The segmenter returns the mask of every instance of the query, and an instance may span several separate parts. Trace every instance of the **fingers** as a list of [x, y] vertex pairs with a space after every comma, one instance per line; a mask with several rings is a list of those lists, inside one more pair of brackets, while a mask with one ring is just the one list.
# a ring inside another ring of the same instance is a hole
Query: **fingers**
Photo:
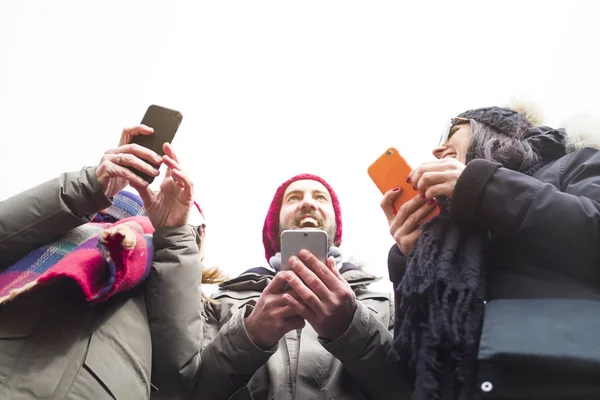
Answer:
[[442, 171], [449, 167], [445, 164], [447, 163], [447, 159], [439, 159], [423, 163], [416, 168], [411, 171], [408, 177], [409, 182], [416, 186], [420, 178], [425, 172], [436, 171]]
[[419, 194], [408, 201], [401, 206], [398, 211], [390, 227], [391, 230], [395, 230], [404, 225], [408, 218], [417, 210], [422, 206], [428, 201]]
[[148, 186], [141, 186], [133, 184], [129, 183], [138, 193], [142, 199], [143, 202], [146, 209], [151, 205], [154, 199], [155, 194], [154, 193]]
[[179, 160], [171, 144], [167, 143], [164, 143], [163, 146], [163, 150], [165, 153], [165, 154], [178, 163], [179, 163]]
[[380, 203], [380, 205], [388, 221], [388, 224], [391, 224], [395, 217], [396, 213], [394, 208], [394, 204], [396, 200], [402, 193], [402, 189], [398, 187], [389, 191], [385, 193]]
[[316, 316], [314, 312], [306, 305], [300, 301], [289, 294], [284, 294], [283, 298], [286, 302], [288, 306], [295, 314], [299, 315], [305, 319], [309, 320], [313, 320]]
[[185, 172], [178, 170], [173, 170], [172, 175], [173, 179], [178, 186], [188, 195], [192, 196], [193, 192], [193, 184], [191, 180]]
[[[432, 212], [438, 207], [437, 203], [433, 202], [435, 203], [428, 202], [428, 203], [423, 205], [417, 210], [412, 214], [411, 219], [415, 219], [413, 220], [417, 222], [416, 223], [420, 225], [426, 218]], [[410, 221], [412, 224], [412, 220]]]
[[[309, 273], [312, 272], [318, 278], [319, 283], [323, 282], [328, 289], [332, 290], [338, 286], [339, 282], [328, 266], [322, 262], [313, 254], [309, 251], [304, 249], [299, 252], [299, 257], [304, 263], [305, 272]], [[308, 283], [303, 276], [301, 278]], [[323, 294], [328, 297], [327, 293]]]
[[292, 297], [301, 303], [297, 294], [292, 290], [290, 290], [284, 294], [281, 293], [281, 285], [285, 286], [287, 282], [284, 278], [285, 272], [279, 272], [264, 290], [259, 299], [258, 302], [263, 304], [262, 307], [272, 318], [281, 319], [287, 319], [292, 317], [296, 317], [299, 315], [293, 308], [289, 306], [288, 301], [283, 297]]
[[169, 168], [176, 169], [182, 169], [180, 162], [176, 155], [173, 148], [172, 147], [169, 143], [164, 143], [163, 148], [163, 149], [165, 153], [162, 158], [163, 162], [165, 162]]
[[[303, 284], [307, 287], [321, 299], [326, 299], [328, 296], [328, 289], [326, 285], [320, 277], [324, 273], [320, 271], [318, 273], [313, 271], [307, 265], [296, 256], [291, 256], [289, 262], [290, 266], [297, 276], [302, 280]], [[314, 269], [320, 268], [328, 269], [320, 262], [321, 266]], [[299, 291], [298, 295], [302, 295]]]
[[[298, 313], [292, 309], [284, 298], [286, 296], [292, 297], [298, 301], [301, 302], [299, 295], [294, 290], [289, 290], [283, 293], [277, 293], [269, 292], [265, 289], [261, 295], [263, 306], [266, 310], [270, 310], [270, 315], [277, 318], [287, 318], [299, 315]], [[283, 277], [283, 272], [278, 272], [267, 288], [275, 282], [274, 286], [270, 288], [273, 289], [277, 285], [278, 285]], [[283, 278], [284, 286], [288, 282]]]
[[437, 207], [436, 203], [430, 203], [419, 195], [417, 195], [403, 206], [399, 212], [396, 219], [393, 222], [390, 228], [390, 232], [395, 238], [398, 236], [402, 236], [410, 233], [419, 227], [425, 217]]
[[149, 184], [144, 179], [137, 175], [132, 171], [120, 165], [116, 164], [117, 155], [105, 155], [102, 160], [97, 170], [101, 174], [111, 178], [107, 178], [109, 179], [122, 178], [131, 184], [136, 186], [143, 187], [147, 186]]
[[403, 236], [400, 238], [396, 239], [396, 244], [400, 250], [403, 255], [409, 255], [415, 245], [422, 230], [418, 229], [407, 235]]
[[154, 132], [153, 128], [141, 124], [136, 126], [123, 129], [119, 144], [119, 146], [123, 146], [123, 145], [131, 143], [132, 137], [139, 135], [149, 135]]
[[449, 177], [449, 173], [445, 171], [434, 171], [430, 172], [427, 172], [422, 175], [416, 184], [417, 188], [421, 193], [425, 193], [429, 187], [438, 184], [442, 183], [447, 181]]
[[[293, 273], [284, 275], [286, 280], [302, 301], [307, 306], [315, 313], [321, 313], [323, 309], [323, 306], [318, 296], [301, 280], [299, 276]], [[313, 273], [313, 280], [319, 280]]]
[[273, 307], [273, 311], [271, 315], [275, 318], [279, 318], [284, 319], [297, 316], [299, 315], [288, 303], [284, 298], [288, 294], [280, 296], [276, 305], [275, 302], [271, 303], [271, 307]]
[[284, 293], [284, 289], [288, 281], [286, 279], [286, 271], [281, 271], [276, 274], [272, 281], [268, 284], [263, 293], [280, 294]]
[[162, 162], [162, 157], [153, 151], [137, 144], [129, 143], [110, 150], [105, 153], [107, 154], [128, 153], [156, 165], [160, 165]]
[[143, 124], [139, 124], [132, 127], [124, 128], [123, 130], [123, 134], [126, 134], [131, 136], [142, 135], [149, 135], [153, 133], [154, 129], [148, 126]]
[[[437, 172], [450, 172], [453, 176], [452, 171], [459, 174], [461, 170], [465, 167], [461, 162], [453, 158], [445, 158], [427, 162], [422, 164], [416, 168], [410, 173], [408, 178], [410, 182], [418, 188], [420, 187], [420, 181], [426, 173]], [[423, 193], [424, 193], [424, 190], [419, 190]]]
[[163, 156], [164, 161], [167, 166], [168, 170], [167, 172], [180, 187], [185, 190], [187, 194], [192, 195], [193, 193], [193, 182], [191, 178], [181, 168], [180, 164], [174, 159], [167, 155]]
[[170, 144], [168, 143], [164, 143], [163, 146], [163, 150], [165, 153], [165, 155], [175, 162], [178, 166], [172, 166], [171, 168], [167, 169], [167, 177], [171, 176], [172, 174], [172, 168], [178, 169], [182, 169], [181, 168], [178, 164], [179, 164], [179, 161], [174, 150]]
[[288, 295], [294, 297], [296, 300], [301, 301], [300, 297], [293, 289], [289, 288], [288, 290], [284, 292], [284, 295]]
[[435, 196], [446, 196], [451, 195], [458, 179], [460, 175], [461, 171], [454, 169], [439, 172], [435, 171], [425, 173], [421, 176], [417, 185], [419, 191], [425, 195], [428, 200], [433, 200]]
[[450, 198], [452, 197], [453, 192], [456, 185], [456, 181], [446, 181], [448, 182], [441, 183], [428, 188], [425, 193], [425, 196], [432, 199], [439, 196], [446, 196]]
[[340, 281], [342, 282], [346, 282], [344, 278], [341, 275], [338, 269], [337, 268], [335, 260], [332, 256], [327, 259], [327, 266], [335, 277]]
[[111, 161], [115, 164], [121, 167], [131, 167], [139, 171], [151, 176], [155, 177], [159, 175], [159, 170], [155, 168], [151, 165], [132, 154], [128, 153], [117, 153], [112, 155], [111, 156]]
[[394, 239], [403, 254], [408, 255], [414, 246], [421, 232], [420, 227], [424, 220], [437, 206], [436, 202], [429, 202], [419, 194], [402, 206], [401, 209], [390, 227], [390, 233]]
[[163, 162], [167, 165], [168, 168], [175, 170], [182, 170], [181, 166], [180, 166], [179, 162], [167, 155], [164, 155], [162, 158]]
[[144, 125], [139, 125], [123, 130], [120, 142], [118, 147], [105, 152], [98, 167], [98, 171], [102, 173], [108, 179], [121, 178], [129, 182], [132, 186], [145, 187], [149, 184], [128, 168], [130, 167], [147, 175], [155, 177], [159, 175], [158, 169], [148, 163], [154, 164], [158, 166], [162, 163], [162, 158], [153, 151], [138, 145], [130, 143], [133, 136], [140, 135], [148, 135], [153, 133], [153, 129]]

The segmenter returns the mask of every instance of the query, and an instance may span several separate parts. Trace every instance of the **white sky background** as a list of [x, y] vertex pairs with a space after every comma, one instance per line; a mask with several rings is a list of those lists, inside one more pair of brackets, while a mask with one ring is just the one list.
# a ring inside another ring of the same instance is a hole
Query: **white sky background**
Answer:
[[123, 127], [138, 124], [150, 103], [181, 110], [185, 118], [173, 143], [185, 167], [195, 181], [195, 192], [207, 216], [207, 265], [219, 265], [232, 276], [264, 262], [261, 230], [267, 208], [278, 185], [296, 173], [309, 172], [323, 176], [337, 191], [343, 211], [345, 248], [365, 262], [367, 269], [383, 277], [377, 288], [390, 291], [386, 264], [388, 248], [394, 243], [379, 205], [381, 196], [367, 174], [367, 168], [388, 146], [396, 146], [413, 165], [427, 159], [449, 117], [470, 108], [505, 103], [515, 97], [535, 102], [544, 112], [548, 124], [556, 126], [570, 114], [584, 112], [600, 115], [598, 42], [600, 33], [595, 2], [505, 1], [499, 2], [317, 1], [276, 1], [169, 1], [4, 1], [0, 3], [0, 111], [3, 151], [0, 160], [0, 200], [70, 170], [98, 163], [104, 151], [116, 145]]

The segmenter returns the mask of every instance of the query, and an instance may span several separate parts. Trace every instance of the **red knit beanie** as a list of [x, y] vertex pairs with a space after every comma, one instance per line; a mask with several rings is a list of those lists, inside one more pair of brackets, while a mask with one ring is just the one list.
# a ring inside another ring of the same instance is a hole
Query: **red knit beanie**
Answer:
[[300, 174], [291, 178], [285, 182], [277, 189], [268, 211], [263, 227], [263, 242], [265, 250], [265, 256], [268, 262], [271, 257], [280, 251], [278, 244], [279, 226], [279, 216], [281, 209], [285, 192], [289, 185], [296, 181], [303, 180], [311, 180], [319, 182], [325, 186], [329, 193], [332, 201], [335, 217], [337, 227], [333, 244], [339, 246], [342, 240], [342, 222], [340, 205], [336, 194], [332, 188], [325, 180], [318, 176], [310, 174]]

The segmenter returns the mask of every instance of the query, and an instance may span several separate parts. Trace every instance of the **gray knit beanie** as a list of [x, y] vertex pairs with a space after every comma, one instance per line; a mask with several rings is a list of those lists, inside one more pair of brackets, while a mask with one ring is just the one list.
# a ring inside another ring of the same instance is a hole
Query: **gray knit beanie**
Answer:
[[456, 117], [463, 118], [472, 119], [478, 122], [486, 125], [497, 133], [518, 139], [522, 139], [528, 129], [533, 126], [526, 116], [514, 110], [507, 108], [492, 106], [494, 107], [487, 107], [474, 109], [466, 111]]

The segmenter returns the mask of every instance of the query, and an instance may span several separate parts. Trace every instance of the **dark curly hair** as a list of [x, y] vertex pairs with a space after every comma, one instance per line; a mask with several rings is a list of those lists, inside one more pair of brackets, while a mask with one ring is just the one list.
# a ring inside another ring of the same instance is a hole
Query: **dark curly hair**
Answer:
[[526, 136], [528, 130], [533, 126], [526, 116], [512, 109], [500, 107], [486, 107], [466, 111], [457, 116], [457, 123], [464, 122], [465, 117], [471, 121], [471, 135], [467, 158], [467, 163], [477, 157], [499, 163], [504, 167], [530, 175], [534, 173], [543, 166], [543, 161], [533, 145]]
[[467, 156], [467, 163], [476, 158], [480, 158], [499, 163], [506, 168], [527, 174], [532, 175], [544, 165], [544, 162], [530, 141], [526, 138], [510, 136], [500, 134], [490, 127], [475, 120], [471, 120], [471, 134], [469, 148]]

